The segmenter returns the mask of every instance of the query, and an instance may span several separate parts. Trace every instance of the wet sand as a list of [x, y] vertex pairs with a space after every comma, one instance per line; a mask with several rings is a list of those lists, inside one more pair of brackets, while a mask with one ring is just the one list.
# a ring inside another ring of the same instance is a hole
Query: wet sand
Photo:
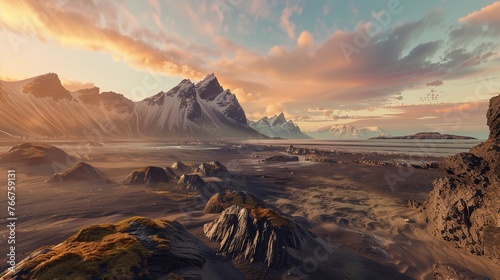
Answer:
[[[206, 201], [212, 193], [175, 195], [144, 186], [124, 186], [120, 184], [133, 169], [151, 165], [166, 167], [179, 160], [188, 163], [197, 163], [218, 160], [230, 170], [233, 176], [220, 183], [223, 187], [251, 192], [290, 215], [307, 227], [333, 249], [326, 259], [316, 259], [317, 266], [290, 268], [288, 278], [325, 276], [336, 271], [331, 266], [344, 258], [352, 260], [352, 267], [344, 269], [360, 272], [358, 279], [362, 279], [377, 269], [392, 270], [415, 279], [432, 279], [432, 265], [438, 262], [455, 264], [467, 268], [476, 273], [495, 279], [497, 266], [485, 258], [473, 256], [431, 236], [424, 230], [425, 222], [420, 219], [417, 210], [406, 207], [407, 199], [413, 199], [421, 202], [432, 188], [432, 180], [445, 174], [441, 169], [419, 169], [408, 167], [375, 165], [352, 162], [360, 159], [382, 161], [394, 160], [395, 155], [367, 154], [342, 152], [334, 156], [338, 163], [306, 161], [301, 155], [298, 162], [263, 162], [264, 157], [283, 154], [283, 147], [247, 146], [231, 149], [175, 149], [147, 148], [127, 149], [112, 147], [80, 147], [65, 143], [64, 150], [99, 169], [115, 183], [44, 183], [56, 170], [26, 166], [0, 165], [0, 174], [7, 174], [7, 168], [16, 168], [18, 182], [16, 208], [18, 220], [16, 252], [19, 260], [41, 246], [57, 244], [77, 232], [79, 228], [93, 224], [118, 221], [131, 216], [176, 219], [211, 248], [218, 247], [203, 236], [202, 229], [204, 224], [213, 219], [215, 215], [202, 212]], [[258, 278], [259, 265], [253, 265], [244, 270], [245, 264], [233, 263], [245, 276]], [[268, 271], [265, 277], [280, 279], [284, 272]], [[210, 267], [214, 269], [226, 261], [214, 256]], [[0, 205], [6, 205], [6, 187], [0, 190]], [[1, 269], [5, 268], [5, 246], [1, 245]], [[6, 244], [6, 230], [3, 226], [0, 231], [1, 244]], [[6, 176], [0, 176], [0, 185], [6, 186]], [[424, 158], [428, 161], [439, 161], [439, 158]], [[401, 159], [410, 159], [400, 154]], [[1, 219], [5, 221], [5, 210]]]

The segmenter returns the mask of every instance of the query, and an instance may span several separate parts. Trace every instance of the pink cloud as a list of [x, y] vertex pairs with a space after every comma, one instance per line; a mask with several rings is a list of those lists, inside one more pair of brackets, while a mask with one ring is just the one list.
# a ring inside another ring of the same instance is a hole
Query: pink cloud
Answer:
[[286, 6], [283, 10], [280, 17], [280, 27], [285, 31], [289, 38], [294, 39], [295, 37], [295, 30], [296, 26], [290, 19], [291, 16], [295, 13], [301, 13], [301, 9], [300, 9], [297, 4], [292, 6]]
[[157, 14], [160, 14], [161, 12], [161, 6], [159, 1], [157, 0], [148, 0], [149, 5], [154, 9]]
[[[168, 48], [158, 48], [150, 42], [138, 39], [142, 36], [167, 41], [171, 41], [168, 37], [151, 35], [151, 31], [145, 29], [135, 32], [131, 32], [134, 36], [127, 35], [118, 30], [100, 26], [100, 21], [96, 21], [93, 17], [87, 17], [88, 10], [83, 15], [65, 6], [54, 6], [52, 2], [27, 1], [12, 3], [4, 3], [3, 7], [7, 13], [17, 16], [0, 19], [2, 25], [15, 30], [23, 30], [23, 26], [30, 25], [31, 31], [35, 33], [37, 37], [44, 39], [50, 38], [63, 45], [75, 46], [92, 51], [102, 51], [108, 53], [125, 61], [135, 68], [146, 70], [151, 70], [171, 75], [197, 78], [202, 77], [206, 71], [200, 70], [203, 61], [198, 57], [181, 48], [172, 46]], [[133, 15], [125, 13], [127, 20], [134, 22]], [[98, 9], [98, 6], [88, 6], [87, 9]], [[51, 16], [47, 16], [47, 11], [50, 11]], [[94, 11], [97, 15], [101, 11]], [[122, 13], [125, 8], [121, 8]]]
[[249, 4], [249, 12], [257, 18], [262, 17], [266, 17], [270, 15], [271, 15], [271, 4], [267, 1], [269, 0], [251, 0]]
[[473, 24], [500, 24], [500, 3], [498, 1], [494, 3], [484, 7], [481, 10], [472, 12], [466, 16], [459, 19], [460, 22], [467, 22]]

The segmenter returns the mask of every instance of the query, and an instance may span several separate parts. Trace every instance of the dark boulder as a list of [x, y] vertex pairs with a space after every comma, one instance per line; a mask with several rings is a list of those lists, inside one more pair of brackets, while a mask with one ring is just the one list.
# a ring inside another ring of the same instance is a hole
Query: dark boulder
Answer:
[[100, 170], [96, 168], [91, 165], [84, 162], [81, 162], [76, 164], [70, 168], [61, 173], [57, 173], [51, 176], [46, 182], [57, 182], [78, 181], [98, 181], [106, 183], [112, 183]]
[[194, 169], [192, 165], [188, 165], [184, 163], [181, 161], [176, 161], [171, 167], [172, 170], [179, 176], [183, 174], [192, 173]]
[[166, 167], [165, 170], [166, 173], [171, 179], [178, 178], [178, 177], [175, 171], [171, 168], [170, 167]]
[[199, 175], [195, 174], [183, 174], [180, 178], [178, 182], [179, 187], [184, 190], [200, 190], [207, 184]]
[[214, 161], [206, 163], [202, 163], [193, 171], [196, 173], [201, 173], [207, 176], [218, 177], [224, 177], [229, 176], [229, 173], [227, 168], [219, 162], [217, 161]]
[[451, 264], [435, 264], [433, 267], [434, 280], [447, 280], [451, 279], [470, 280], [488, 280], [488, 278], [481, 276], [475, 274], [468, 269]]
[[132, 171], [128, 177], [122, 184], [126, 185], [145, 184], [152, 185], [169, 182], [171, 178], [166, 172], [164, 168], [153, 166], [147, 166], [147, 167], [139, 169]]

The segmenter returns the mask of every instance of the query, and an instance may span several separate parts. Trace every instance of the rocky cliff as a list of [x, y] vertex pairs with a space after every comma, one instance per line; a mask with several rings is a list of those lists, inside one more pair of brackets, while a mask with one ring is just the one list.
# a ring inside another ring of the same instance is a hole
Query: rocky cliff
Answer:
[[452, 242], [458, 247], [477, 255], [485, 255], [500, 263], [500, 171], [499, 165], [500, 153], [500, 95], [491, 99], [489, 109], [487, 113], [487, 121], [490, 131], [490, 136], [487, 141], [474, 147], [467, 153], [460, 153], [444, 161], [443, 165], [449, 174], [445, 177], [436, 179], [434, 183], [434, 188], [429, 194], [421, 207], [427, 222], [429, 231], [439, 238]]

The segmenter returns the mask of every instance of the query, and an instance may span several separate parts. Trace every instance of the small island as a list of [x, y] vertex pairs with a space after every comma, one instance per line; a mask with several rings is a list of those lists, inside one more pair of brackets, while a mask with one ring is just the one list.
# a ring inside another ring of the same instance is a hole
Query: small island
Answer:
[[422, 140], [433, 139], [445, 139], [466, 140], [474, 140], [478, 138], [476, 138], [468, 136], [464, 136], [447, 134], [442, 134], [438, 132], [421, 132], [411, 135], [402, 136], [386, 137], [382, 136], [369, 138], [372, 139], [418, 139]]

